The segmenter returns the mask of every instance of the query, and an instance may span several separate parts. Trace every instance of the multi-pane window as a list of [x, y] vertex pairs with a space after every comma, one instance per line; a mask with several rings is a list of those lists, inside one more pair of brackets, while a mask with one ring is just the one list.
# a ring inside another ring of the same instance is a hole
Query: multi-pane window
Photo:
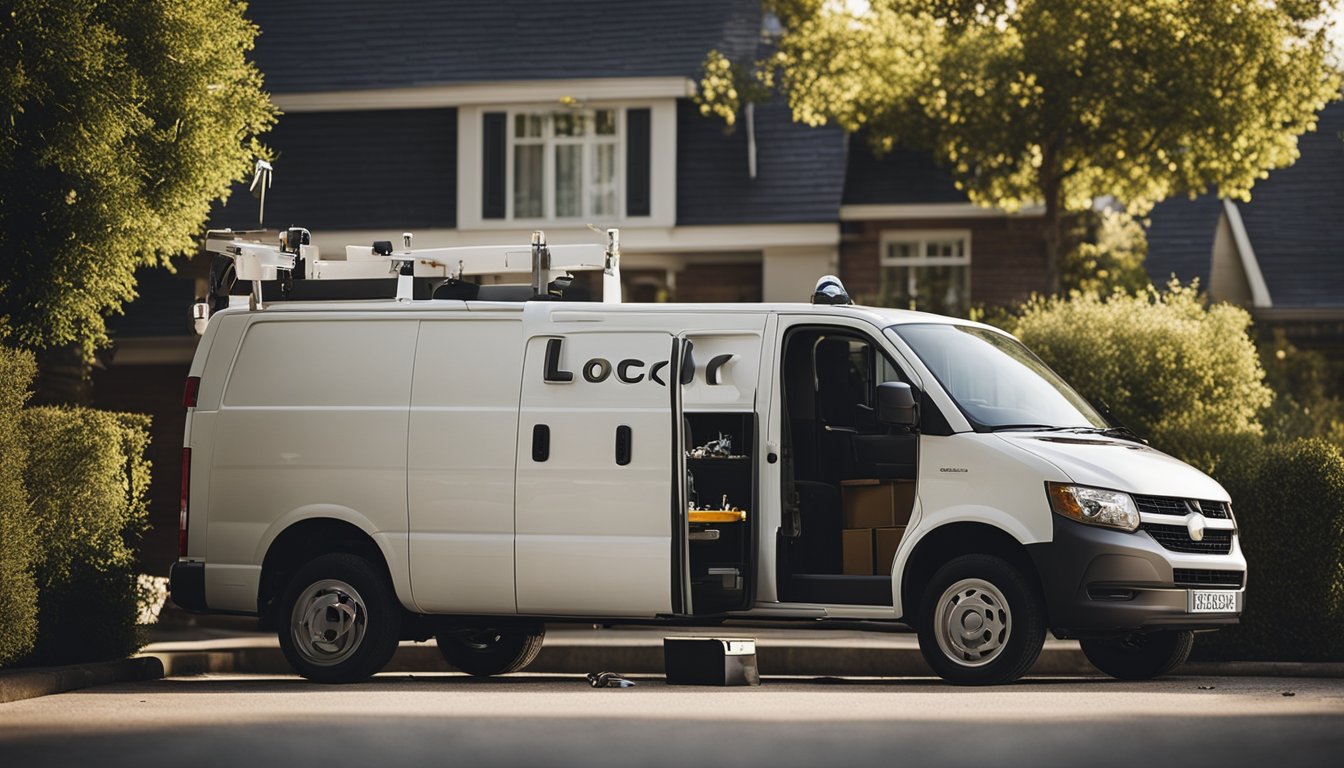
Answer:
[[880, 263], [880, 288], [879, 303], [885, 306], [919, 310], [955, 316], [966, 316], [969, 308], [970, 246], [969, 232], [908, 233], [890, 232], [883, 235]]
[[620, 113], [613, 109], [510, 113], [510, 187], [511, 217], [515, 219], [611, 219], [618, 216], [617, 203], [619, 199]]

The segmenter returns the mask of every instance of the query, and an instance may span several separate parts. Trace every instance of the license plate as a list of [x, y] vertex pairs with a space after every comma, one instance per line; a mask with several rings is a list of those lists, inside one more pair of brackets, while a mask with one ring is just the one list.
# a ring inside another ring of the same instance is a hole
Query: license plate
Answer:
[[1238, 611], [1239, 605], [1239, 592], [1230, 590], [1189, 590], [1188, 594], [1187, 603], [1189, 613], [1234, 613]]

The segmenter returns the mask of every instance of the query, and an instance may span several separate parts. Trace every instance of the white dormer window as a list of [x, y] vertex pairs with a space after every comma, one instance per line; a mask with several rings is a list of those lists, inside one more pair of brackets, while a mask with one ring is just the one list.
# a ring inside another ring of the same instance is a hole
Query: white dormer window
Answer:
[[612, 220], [620, 215], [618, 205], [621, 199], [623, 111], [615, 109], [585, 109], [544, 112], [514, 111], [509, 113], [508, 184], [507, 197], [509, 208], [507, 218], [515, 220]]
[[624, 226], [673, 226], [675, 221], [677, 101], [669, 98], [627, 103], [591, 101], [578, 105], [569, 97], [545, 103], [528, 102], [506, 105], [463, 106], [458, 111], [458, 228], [463, 229], [537, 229], [541, 228], [576, 229], [592, 224], [599, 227]]

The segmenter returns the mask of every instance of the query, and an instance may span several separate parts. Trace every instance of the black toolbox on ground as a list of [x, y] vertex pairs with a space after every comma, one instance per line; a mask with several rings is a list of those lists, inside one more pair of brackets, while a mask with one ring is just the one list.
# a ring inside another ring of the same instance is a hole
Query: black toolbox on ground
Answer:
[[664, 642], [664, 660], [666, 681], [673, 685], [752, 686], [760, 684], [754, 638], [672, 637], [665, 637]]

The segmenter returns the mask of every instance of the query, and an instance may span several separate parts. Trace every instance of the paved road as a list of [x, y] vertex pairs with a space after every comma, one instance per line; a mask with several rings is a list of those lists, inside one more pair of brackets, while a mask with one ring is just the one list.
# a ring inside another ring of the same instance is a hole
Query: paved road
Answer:
[[202, 768], [209, 766], [472, 766], [735, 766], [1005, 766], [1239, 766], [1335, 765], [1344, 748], [1344, 680], [1180, 677], [1140, 684], [1081, 678], [1037, 679], [993, 689], [956, 688], [921, 678], [767, 678], [761, 688], [670, 688], [658, 677], [639, 678], [635, 689], [591, 689], [580, 676], [523, 675], [482, 681], [451, 674], [385, 675], [355, 686], [322, 687], [291, 677], [212, 675], [112, 686], [0, 705], [0, 764], [7, 766], [67, 765]]

